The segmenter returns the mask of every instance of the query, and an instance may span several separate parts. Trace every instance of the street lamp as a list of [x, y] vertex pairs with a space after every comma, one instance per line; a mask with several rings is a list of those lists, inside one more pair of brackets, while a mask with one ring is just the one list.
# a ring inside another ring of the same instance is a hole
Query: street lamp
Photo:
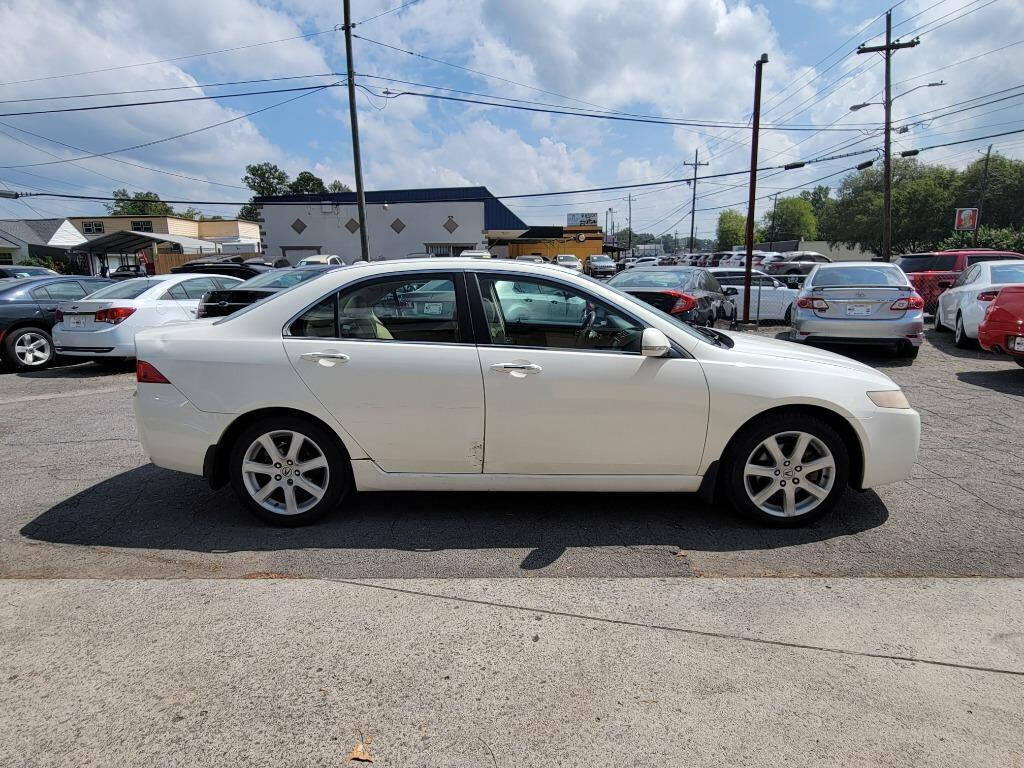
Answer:
[[[882, 260], [891, 262], [891, 194], [892, 182], [891, 155], [892, 103], [897, 99], [921, 88], [946, 85], [944, 81], [939, 81], [920, 85], [910, 89], [894, 97], [890, 97], [889, 60], [887, 53], [886, 64], [886, 91], [885, 100], [881, 103], [866, 102], [851, 106], [849, 111], [856, 111], [871, 105], [880, 105], [884, 107], [884, 167]], [[889, 42], [889, 30], [890, 16], [887, 14], [887, 47]], [[916, 42], [906, 44], [896, 43], [897, 46], [907, 46], [916, 45]], [[862, 47], [857, 53], [873, 51]]]

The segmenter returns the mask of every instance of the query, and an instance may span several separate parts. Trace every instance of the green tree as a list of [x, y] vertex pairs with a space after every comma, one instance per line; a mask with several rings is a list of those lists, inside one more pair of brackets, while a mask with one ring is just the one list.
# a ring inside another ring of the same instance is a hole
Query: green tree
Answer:
[[335, 179], [327, 185], [327, 191], [334, 193], [349, 192], [353, 191], [348, 186], [339, 180]]
[[817, 223], [811, 202], [801, 197], [780, 198], [762, 217], [758, 242], [786, 240], [814, 240], [818, 238]]
[[200, 210], [190, 206], [183, 211], [180, 211], [175, 214], [180, 217], [195, 220], [199, 220], [204, 218]]
[[153, 192], [138, 192], [133, 195], [128, 193], [127, 189], [123, 188], [113, 190], [114, 202], [103, 204], [110, 216], [168, 216], [175, 215], [172, 206], [160, 200], [159, 195]]
[[[274, 164], [269, 162], [246, 165], [246, 172], [242, 179], [243, 183], [254, 193], [254, 197], [278, 195], [287, 192], [290, 179], [287, 173]], [[258, 210], [251, 201], [239, 210], [238, 218], [253, 221], [258, 219]]]
[[817, 239], [832, 240], [831, 232], [835, 219], [835, 211], [836, 201], [831, 196], [831, 189], [825, 185], [818, 185], [812, 190], [803, 190], [799, 196], [810, 204], [817, 226]]
[[[984, 202], [980, 220], [984, 225], [994, 228], [1020, 227], [1024, 218], [1024, 161], [1009, 159], [995, 152], [990, 158]], [[984, 178], [985, 158], [979, 158], [966, 167], [959, 175], [956, 192], [955, 207], [973, 207], [979, 205]], [[950, 212], [949, 216], [950, 222], [954, 213]]]
[[293, 181], [288, 184], [288, 192], [295, 194], [319, 194], [326, 193], [327, 189], [322, 179], [308, 171], [301, 171]]
[[743, 244], [745, 240], [746, 217], [734, 210], [724, 210], [719, 215], [717, 227], [717, 250], [729, 250], [734, 246]]

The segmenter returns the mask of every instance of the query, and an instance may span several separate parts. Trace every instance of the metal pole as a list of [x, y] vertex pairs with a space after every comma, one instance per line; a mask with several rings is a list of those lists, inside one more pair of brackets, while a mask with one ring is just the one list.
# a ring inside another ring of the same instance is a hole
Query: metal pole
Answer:
[[698, 161], [698, 150], [695, 148], [693, 168], [692, 188], [691, 211], [691, 221], [689, 247], [689, 251], [691, 255], [694, 251], [695, 221], [696, 187]]
[[628, 247], [632, 256], [633, 254], [633, 250], [632, 242], [633, 236], [631, 212], [631, 194], [629, 194], [627, 200], [628, 198]]
[[768, 62], [768, 55], [764, 52], [756, 62], [754, 101], [752, 120], [752, 135], [750, 172], [745, 240], [746, 252], [744, 279], [743, 324], [748, 324], [750, 320], [749, 312], [750, 308], [750, 296], [752, 277], [752, 257], [754, 233], [754, 220], [759, 129], [762, 76], [763, 65]]
[[366, 208], [361, 163], [356, 100], [352, 43], [352, 28], [350, 8], [350, 0], [343, 0], [344, 27], [346, 48], [347, 82], [353, 152], [353, 156], [360, 238], [361, 252], [363, 261], [369, 261], [368, 237], [366, 227]]
[[981, 186], [977, 220], [973, 235], [972, 245], [977, 248], [978, 240], [978, 229], [980, 228], [982, 211], [984, 205], [988, 176], [991, 150], [993, 145], [989, 144], [987, 149], [984, 166], [983, 178]]
[[886, 12], [886, 33], [884, 57], [885, 65], [884, 124], [884, 191], [883, 214], [883, 261], [891, 262], [892, 198], [891, 194], [892, 180], [891, 155], [891, 111], [892, 107], [891, 86], [891, 71], [892, 45], [891, 34], [892, 30], [891, 9]]

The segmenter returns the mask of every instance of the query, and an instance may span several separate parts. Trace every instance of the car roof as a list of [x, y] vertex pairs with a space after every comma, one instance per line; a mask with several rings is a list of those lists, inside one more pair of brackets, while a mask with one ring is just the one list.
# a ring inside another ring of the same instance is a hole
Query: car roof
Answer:
[[882, 261], [860, 260], [855, 261], [851, 260], [847, 261], [841, 261], [821, 263], [815, 267], [821, 270], [855, 266], [890, 267], [900, 269], [895, 263]]

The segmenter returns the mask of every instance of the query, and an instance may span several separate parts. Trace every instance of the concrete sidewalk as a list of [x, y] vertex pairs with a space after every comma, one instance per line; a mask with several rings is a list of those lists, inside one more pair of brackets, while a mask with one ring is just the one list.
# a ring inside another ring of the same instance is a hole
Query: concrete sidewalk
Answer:
[[0, 587], [0, 766], [343, 766], [362, 733], [378, 766], [684, 765], [688, 766], [1024, 766], [1024, 582], [1018, 580], [744, 579], [537, 579], [504, 580], [198, 580], [178, 581], [6, 580]]

